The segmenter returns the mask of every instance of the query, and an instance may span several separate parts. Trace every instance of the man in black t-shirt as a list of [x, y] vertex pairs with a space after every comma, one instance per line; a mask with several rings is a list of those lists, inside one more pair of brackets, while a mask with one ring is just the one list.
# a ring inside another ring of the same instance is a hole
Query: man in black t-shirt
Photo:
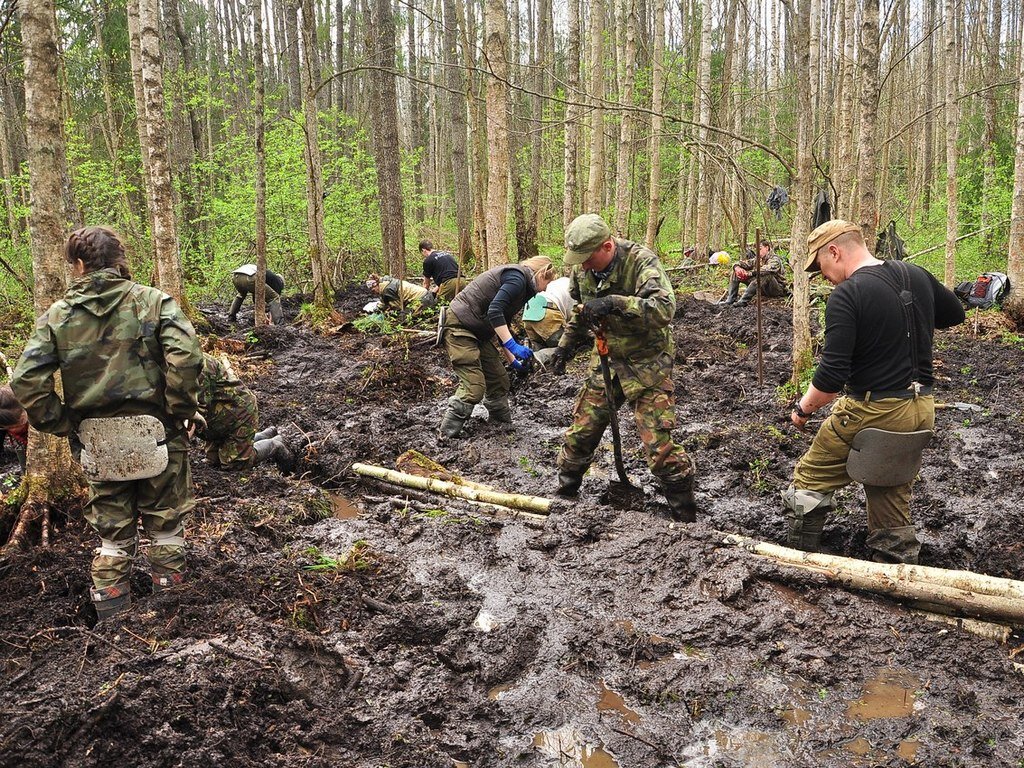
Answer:
[[431, 280], [436, 286], [435, 293], [437, 298], [449, 302], [464, 288], [468, 281], [460, 276], [459, 264], [450, 252], [434, 250], [432, 242], [428, 240], [424, 240], [419, 243], [420, 251], [423, 257], [423, 273], [422, 284], [425, 289], [431, 290]]
[[[913, 265], [876, 259], [867, 251], [859, 224], [833, 219], [810, 233], [805, 271], [819, 272], [836, 287], [827, 303], [825, 315], [825, 341], [822, 356], [812, 382], [791, 413], [792, 424], [802, 430], [813, 412], [839, 398], [807, 451], [794, 468], [793, 483], [782, 497], [789, 514], [789, 545], [812, 551], [818, 549], [826, 516], [833, 507], [834, 492], [853, 481], [847, 473], [847, 461], [855, 434], [869, 426], [897, 433], [932, 429], [934, 425], [932, 342], [935, 328], [946, 328], [963, 322], [965, 315], [959, 300], [927, 271]], [[920, 547], [909, 511], [911, 483], [888, 487], [864, 485], [867, 501], [868, 545], [877, 561], [917, 563]]]

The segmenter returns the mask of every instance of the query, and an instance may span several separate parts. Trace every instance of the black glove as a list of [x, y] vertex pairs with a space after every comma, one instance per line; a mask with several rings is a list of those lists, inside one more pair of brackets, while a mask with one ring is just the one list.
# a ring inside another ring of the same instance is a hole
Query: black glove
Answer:
[[581, 318], [584, 324], [589, 327], [595, 327], [600, 324], [603, 319], [620, 308], [620, 304], [617, 296], [608, 296], [593, 299], [585, 303], [581, 311]]
[[566, 371], [566, 366], [571, 356], [568, 348], [562, 347], [558, 347], [552, 355], [550, 361], [552, 371], [557, 375], [564, 375]]

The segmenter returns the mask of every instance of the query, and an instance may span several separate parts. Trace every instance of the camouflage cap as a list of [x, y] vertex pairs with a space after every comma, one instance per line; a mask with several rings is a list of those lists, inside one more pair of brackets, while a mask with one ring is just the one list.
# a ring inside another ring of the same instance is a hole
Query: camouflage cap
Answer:
[[815, 228], [808, 236], [808, 251], [804, 266], [804, 271], [813, 273], [820, 271], [817, 261], [817, 255], [819, 250], [840, 236], [850, 232], [861, 232], [861, 226], [849, 221], [836, 219], [828, 221]]
[[574, 219], [565, 231], [566, 254], [564, 260], [566, 265], [571, 266], [583, 264], [601, 245], [611, 237], [611, 229], [601, 216], [597, 214], [590, 213], [581, 215]]

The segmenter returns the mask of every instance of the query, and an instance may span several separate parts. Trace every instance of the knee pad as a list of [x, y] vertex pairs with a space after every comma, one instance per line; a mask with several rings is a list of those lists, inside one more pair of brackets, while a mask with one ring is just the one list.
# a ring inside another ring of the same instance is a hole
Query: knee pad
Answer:
[[101, 538], [101, 545], [94, 550], [94, 555], [117, 558], [130, 558], [134, 556], [136, 548], [136, 539], [134, 538], [117, 541]]
[[782, 492], [782, 500], [785, 507], [792, 511], [796, 517], [801, 517], [815, 510], [824, 511], [833, 507], [834, 497], [834, 492], [825, 493], [795, 488], [791, 485], [787, 490]]

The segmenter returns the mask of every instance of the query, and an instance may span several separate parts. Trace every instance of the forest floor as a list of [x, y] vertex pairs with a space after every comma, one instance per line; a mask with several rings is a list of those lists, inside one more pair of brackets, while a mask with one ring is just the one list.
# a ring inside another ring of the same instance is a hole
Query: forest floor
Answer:
[[[646, 490], [643, 510], [617, 509], [602, 503], [613, 460], [605, 445], [576, 502], [560, 505], [542, 525], [494, 518], [446, 498], [427, 503], [359, 482], [349, 469], [356, 460], [394, 467], [396, 456], [413, 447], [466, 477], [505, 490], [551, 497], [556, 486], [554, 460], [583, 373], [584, 354], [561, 379], [541, 371], [514, 395], [515, 428], [506, 432], [474, 417], [463, 440], [439, 442], [435, 427], [454, 380], [444, 354], [421, 342], [346, 330], [319, 335], [299, 326], [229, 332], [222, 306], [203, 309], [240, 373], [260, 399], [261, 425], [276, 424], [300, 455], [293, 474], [270, 466], [235, 475], [208, 468], [198, 445], [192, 455], [197, 502], [190, 532], [190, 582], [175, 592], [153, 597], [142, 562], [133, 577], [134, 608], [126, 617], [97, 624], [86, 591], [94, 538], [77, 514], [63, 520], [50, 547], [14, 557], [0, 575], [0, 766], [343, 766], [357, 768], [755, 766], [1024, 766], [1024, 679], [1011, 656], [1021, 637], [1003, 645], [924, 618], [892, 600], [847, 590], [721, 544], [720, 529], [785, 543], [779, 495], [811, 436], [793, 431], [777, 392], [790, 372], [791, 314], [783, 302], [765, 305], [764, 386], [757, 386], [754, 308], [724, 310], [682, 293], [675, 323], [678, 438], [697, 459], [701, 522], [674, 526], [643, 462], [631, 413], [621, 411], [627, 467]], [[989, 313], [976, 331], [973, 325], [937, 334], [938, 400], [980, 403], [982, 412], [941, 410], [912, 503], [927, 564], [1024, 579], [1024, 422], [1020, 403], [1024, 346]], [[863, 492], [850, 489], [824, 537], [828, 551], [866, 557]], [[368, 297], [353, 289], [337, 306], [343, 317], [354, 317]], [[15, 471], [5, 458], [0, 477]]]

